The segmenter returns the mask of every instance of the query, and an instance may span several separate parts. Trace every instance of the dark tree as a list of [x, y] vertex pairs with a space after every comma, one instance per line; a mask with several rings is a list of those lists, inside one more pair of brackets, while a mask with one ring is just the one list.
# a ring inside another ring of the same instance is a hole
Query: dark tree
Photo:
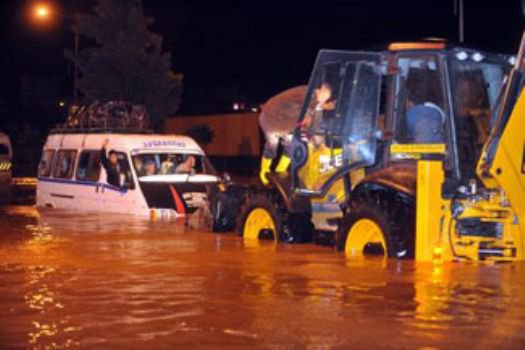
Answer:
[[154, 19], [144, 16], [140, 0], [99, 0], [94, 10], [95, 14], [75, 14], [77, 32], [95, 42], [95, 46], [81, 49], [77, 59], [71, 51], [66, 51], [66, 56], [73, 61], [77, 61], [81, 76], [78, 82], [78, 88], [82, 92], [87, 103], [95, 101], [123, 100], [137, 104], [145, 105], [150, 115], [152, 126], [157, 129], [162, 128], [164, 118], [175, 113], [179, 107], [182, 88], [182, 75], [174, 73], [171, 69], [171, 54], [162, 51], [162, 37], [148, 30]]

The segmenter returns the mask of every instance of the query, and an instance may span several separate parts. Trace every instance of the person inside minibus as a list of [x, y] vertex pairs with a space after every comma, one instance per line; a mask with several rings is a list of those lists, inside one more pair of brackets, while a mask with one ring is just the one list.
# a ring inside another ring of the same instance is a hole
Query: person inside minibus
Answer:
[[106, 156], [106, 149], [110, 139], [106, 139], [103, 143], [101, 148], [100, 157], [100, 161], [102, 165], [106, 171], [108, 184], [118, 187], [122, 186], [121, 181], [121, 174], [123, 174], [122, 170], [118, 161], [117, 151], [110, 150]]
[[151, 176], [156, 174], [156, 166], [155, 161], [151, 159], [148, 159], [144, 161], [143, 166], [143, 172], [144, 176]]
[[175, 162], [174, 155], [168, 155], [166, 160], [163, 161], [161, 165], [161, 174], [173, 174], [175, 171]]
[[176, 169], [175, 170], [176, 173], [192, 173], [195, 171], [194, 169], [196, 162], [196, 160], [194, 156], [190, 155], [188, 155], [184, 161], [177, 165]]

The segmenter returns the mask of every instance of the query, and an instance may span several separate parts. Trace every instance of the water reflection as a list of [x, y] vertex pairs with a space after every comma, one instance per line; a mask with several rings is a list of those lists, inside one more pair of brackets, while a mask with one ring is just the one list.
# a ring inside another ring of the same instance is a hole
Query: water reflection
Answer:
[[218, 235], [188, 230], [185, 226], [121, 216], [83, 215], [72, 217], [69, 213], [51, 212], [39, 213], [30, 207], [7, 207], [0, 210], [0, 216], [5, 224], [0, 234], [0, 297], [6, 312], [0, 315], [0, 344], [9, 347], [61, 348], [78, 346], [83, 348], [174, 347], [204, 347], [355, 348], [519, 348], [524, 344], [525, 294], [521, 286], [525, 283], [524, 265], [487, 266], [449, 263], [437, 266], [381, 259], [349, 259], [329, 248], [310, 245], [276, 245], [271, 242], [247, 242], [234, 235]]
[[[269, 260], [279, 259], [279, 248], [272, 245], [261, 245], [259, 257], [254, 253], [258, 245], [249, 244], [247, 251], [252, 254], [246, 256], [252, 270], [245, 273], [245, 284], [252, 287], [245, 290], [247, 296], [253, 298], [256, 294], [260, 301], [284, 296], [292, 298], [294, 304], [306, 304], [311, 312], [303, 316], [311, 320], [320, 316], [325, 321], [341, 316], [340, 321], [350, 318], [384, 320], [384, 324], [379, 323], [381, 328], [375, 330], [377, 334], [386, 333], [395, 339], [397, 335], [386, 330], [400, 327], [400, 334], [406, 335], [395, 347], [414, 346], [414, 340], [420, 340], [420, 346], [445, 345], [445, 347], [474, 342], [463, 334], [485, 327], [489, 330], [507, 329], [508, 311], [514, 310], [512, 302], [504, 288], [509, 282], [501, 278], [501, 274], [516, 268], [508, 265], [497, 266], [448, 264], [441, 265], [419, 264], [381, 259], [346, 259], [343, 264], [349, 269], [343, 272], [334, 265], [332, 260], [310, 256], [301, 267], [285, 274], [276, 272], [275, 266], [269, 265]], [[308, 337], [309, 341], [301, 340], [307, 344], [316, 346], [329, 344], [333, 346], [341, 345], [341, 339]], [[490, 344], [495, 341], [481, 332], [474, 344]], [[517, 313], [524, 317], [523, 294], [520, 290], [520, 307], [511, 318], [516, 320]], [[518, 336], [519, 341], [509, 342], [512, 346], [521, 344], [523, 336], [511, 333], [511, 338]], [[302, 269], [310, 278], [300, 278]], [[353, 333], [369, 333], [362, 329]], [[287, 304], [283, 309], [294, 309]], [[295, 252], [302, 249], [294, 247]], [[511, 278], [522, 279], [516, 275]], [[300, 310], [294, 317], [302, 314]]]
[[33, 328], [28, 334], [28, 343], [32, 345], [42, 344], [48, 344], [52, 347], [67, 347], [76, 343], [67, 334], [81, 329], [70, 325], [68, 320], [59, 316], [64, 306], [59, 300], [57, 293], [52, 286], [48, 285], [46, 275], [54, 273], [54, 268], [39, 266], [29, 267], [28, 275], [29, 283], [34, 286], [28, 290], [24, 297], [26, 303], [29, 308], [38, 312], [34, 314], [32, 324]]
[[[60, 300], [60, 288], [62, 283], [57, 282], [58, 259], [63, 260], [67, 258], [60, 248], [67, 244], [67, 238], [55, 236], [53, 226], [46, 223], [38, 224], [41, 215], [30, 210], [24, 211], [19, 208], [13, 212], [18, 213], [30, 218], [37, 218], [37, 224], [26, 224], [24, 229], [31, 234], [25, 242], [19, 246], [17, 254], [28, 258], [28, 263], [25, 267], [26, 281], [24, 300], [28, 308], [34, 311], [30, 319], [32, 327], [27, 334], [29, 345], [34, 346], [45, 344], [51, 348], [65, 348], [80, 344], [69, 335], [82, 328], [73, 326], [66, 317], [62, 316], [64, 305]], [[53, 256], [53, 261], [49, 260], [49, 256]]]

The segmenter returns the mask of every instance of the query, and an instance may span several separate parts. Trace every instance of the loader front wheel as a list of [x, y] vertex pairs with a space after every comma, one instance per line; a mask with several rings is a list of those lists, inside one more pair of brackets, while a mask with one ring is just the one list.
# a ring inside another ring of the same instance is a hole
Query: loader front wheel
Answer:
[[275, 239], [276, 235], [276, 223], [274, 218], [270, 212], [264, 208], [255, 208], [249, 212], [244, 224], [243, 233], [243, 237], [247, 239], [254, 240], [261, 238]]

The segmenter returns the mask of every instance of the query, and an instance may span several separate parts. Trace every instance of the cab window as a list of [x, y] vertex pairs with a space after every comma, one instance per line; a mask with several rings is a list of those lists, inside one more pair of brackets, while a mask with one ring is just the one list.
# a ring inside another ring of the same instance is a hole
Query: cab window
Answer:
[[479, 62], [466, 60], [456, 60], [451, 63], [452, 87], [452, 101], [455, 115], [456, 143], [461, 179], [465, 182], [476, 178], [475, 169], [482, 152], [483, 147], [488, 138], [491, 128], [491, 112], [494, 107], [499, 88], [506, 72], [503, 65], [483, 61]]
[[75, 150], [61, 150], [56, 153], [55, 162], [53, 170], [53, 177], [57, 178], [61, 178], [68, 179], [72, 178], [74, 167], [77, 151]]
[[445, 114], [444, 97], [442, 88], [443, 84], [439, 73], [439, 64], [436, 58], [430, 56], [428, 57], [403, 57], [398, 60], [400, 74], [399, 79], [399, 99], [397, 121], [397, 133], [396, 141], [405, 144], [420, 144], [445, 143], [445, 124], [447, 119]]
[[[453, 160], [450, 151], [452, 149], [451, 140], [449, 136], [451, 127], [448, 112], [449, 107], [446, 93], [442, 62], [437, 56], [429, 55], [419, 55], [415, 56], [401, 55], [397, 61], [398, 65], [395, 88], [394, 127], [394, 138], [392, 143], [407, 144], [446, 144], [446, 150], [444, 168], [448, 175], [454, 167]], [[401, 161], [408, 158], [414, 158], [413, 154], [390, 154], [391, 161]]]
[[42, 154], [38, 169], [38, 176], [41, 177], [49, 177], [51, 172], [53, 162], [55, 154], [55, 150], [45, 150]]
[[76, 177], [78, 180], [91, 181], [98, 181], [100, 173], [100, 150], [90, 150], [88, 151], [82, 151], [80, 154], [76, 173]]

